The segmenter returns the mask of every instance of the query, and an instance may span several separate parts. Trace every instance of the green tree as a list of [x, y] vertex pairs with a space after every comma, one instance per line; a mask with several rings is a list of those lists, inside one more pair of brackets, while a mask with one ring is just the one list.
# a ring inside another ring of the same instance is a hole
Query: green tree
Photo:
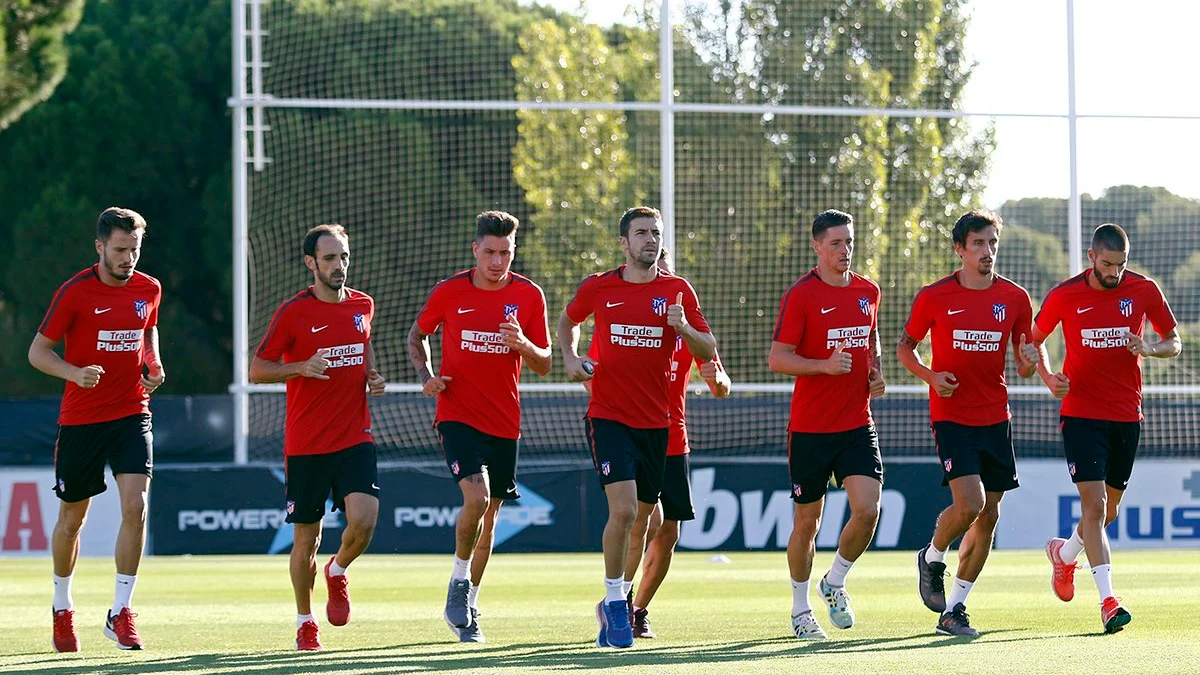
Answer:
[[0, 0], [0, 132], [34, 105], [49, 98], [66, 74], [68, 61], [65, 39], [78, 25], [84, 4], [82, 0]]
[[[519, 140], [513, 153], [513, 172], [531, 209], [532, 234], [527, 238], [526, 263], [546, 290], [549, 307], [563, 307], [583, 276], [622, 264], [624, 258], [616, 243], [618, 218], [624, 209], [644, 199], [649, 182], [629, 144], [626, 113], [620, 110], [586, 110], [554, 111], [525, 109], [517, 112]], [[620, 100], [622, 62], [599, 28], [564, 19], [542, 21], [528, 25], [519, 36], [520, 53], [512, 58], [517, 77], [516, 94], [519, 101], [550, 101], [579, 100], [609, 102]]]
[[[888, 348], [900, 331], [917, 288], [955, 267], [948, 229], [961, 212], [975, 205], [985, 183], [993, 137], [990, 127], [974, 132], [960, 119], [779, 114], [763, 116], [723, 116], [709, 121], [695, 142], [701, 147], [720, 145], [718, 125], [728, 125], [730, 142], [719, 151], [724, 161], [698, 158], [696, 170], [711, 177], [689, 192], [677, 191], [680, 215], [692, 202], [705, 205], [694, 221], [685, 221], [689, 240], [713, 242], [717, 247], [696, 257], [700, 266], [720, 269], [717, 323], [737, 333], [733, 348], [723, 350], [736, 376], [758, 380], [767, 378], [764, 361], [779, 296], [813, 262], [806, 225], [818, 211], [837, 207], [856, 217], [856, 270], [878, 280], [885, 295], [879, 330]], [[681, 27], [693, 48], [688, 71], [676, 71], [682, 96], [710, 102], [873, 108], [953, 109], [973, 68], [962, 56], [967, 24], [962, 1], [869, 3], [853, 0], [797, 3], [780, 0], [758, 0], [744, 3], [722, 3], [717, 16], [697, 3]], [[724, 264], [730, 249], [739, 252], [735, 264]], [[890, 377], [900, 373], [889, 359]], [[690, 59], [677, 54], [677, 65]]]
[[90, 3], [80, 26], [68, 40], [72, 68], [51, 100], [33, 109], [0, 136], [0, 208], [8, 216], [0, 222], [0, 232], [13, 246], [14, 264], [0, 278], [0, 329], [3, 333], [0, 361], [8, 374], [2, 389], [8, 396], [59, 392], [63, 384], [34, 371], [25, 362], [26, 350], [57, 286], [78, 270], [95, 262], [94, 222], [101, 209], [115, 204], [135, 208], [150, 221], [140, 268], [162, 280], [166, 294], [160, 319], [165, 364], [172, 374], [172, 393], [223, 391], [229, 380], [230, 348], [229, 123], [225, 101], [229, 94], [229, 3], [164, 3], [153, 0], [131, 0], [118, 3]]

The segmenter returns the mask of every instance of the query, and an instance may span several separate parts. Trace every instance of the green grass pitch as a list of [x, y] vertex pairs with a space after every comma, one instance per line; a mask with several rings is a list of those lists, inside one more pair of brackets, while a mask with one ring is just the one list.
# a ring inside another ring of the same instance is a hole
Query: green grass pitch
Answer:
[[[495, 554], [479, 598], [487, 644], [457, 644], [441, 615], [452, 557], [367, 555], [350, 570], [353, 615], [349, 626], [333, 628], [324, 620], [324, 588], [320, 578], [315, 595], [325, 652], [310, 654], [294, 653], [294, 612], [285, 556], [149, 558], [143, 562], [134, 604], [146, 651], [122, 652], [100, 634], [113, 587], [111, 559], [81, 559], [75, 582], [76, 624], [83, 650], [80, 654], [54, 654], [50, 645], [50, 562], [44, 559], [1, 559], [3, 609], [0, 613], [0, 673], [137, 675], [169, 672], [279, 674], [285, 673], [588, 672], [603, 669], [632, 673], [903, 673], [911, 675], [995, 673], [1200, 674], [1200, 553], [1193, 551], [1116, 551], [1114, 583], [1135, 618], [1123, 633], [1101, 636], [1096, 591], [1087, 570], [1080, 570], [1075, 601], [1064, 604], [1051, 595], [1048, 564], [1041, 551], [994, 551], [968, 604], [973, 624], [984, 634], [973, 642], [933, 634], [936, 617], [918, 601], [913, 553], [867, 553], [847, 581], [859, 622], [846, 632], [833, 629], [814, 591], [812, 598], [830, 640], [803, 644], [790, 636], [790, 593], [783, 553], [731, 553], [729, 564], [709, 562], [709, 554], [680, 553], [650, 612], [659, 639], [638, 641], [631, 650], [598, 649], [593, 644], [597, 631], [593, 608], [602, 595], [600, 554]], [[814, 578], [829, 564], [830, 553], [818, 554]]]

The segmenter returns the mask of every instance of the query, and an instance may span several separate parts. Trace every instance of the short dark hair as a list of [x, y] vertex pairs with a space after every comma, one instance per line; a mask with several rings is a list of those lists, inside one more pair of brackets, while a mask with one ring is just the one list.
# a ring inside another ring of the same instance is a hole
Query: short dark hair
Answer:
[[834, 209], [829, 209], [817, 215], [812, 222], [811, 235], [813, 240], [817, 240], [823, 235], [825, 231], [833, 227], [853, 225], [853, 217], [848, 213]]
[[107, 242], [114, 230], [119, 230], [131, 234], [144, 232], [147, 226], [145, 219], [138, 213], [130, 209], [118, 207], [109, 207], [100, 214], [96, 224], [96, 238], [102, 242]]
[[345, 239], [348, 241], [348, 236], [343, 225], [336, 224], [320, 224], [308, 230], [304, 237], [302, 247], [303, 255], [315, 257], [316, 248], [318, 240], [323, 236], [328, 235]]
[[995, 226], [998, 235], [1003, 230], [1003, 220], [999, 215], [992, 211], [985, 209], [974, 209], [962, 215], [956, 222], [952, 231], [952, 239], [954, 243], [965, 246], [968, 233], [977, 232], [991, 226]]
[[519, 220], [514, 216], [504, 211], [488, 210], [477, 215], [476, 239], [480, 240], [487, 235], [506, 237], [512, 234], [519, 226]]
[[1096, 251], [1102, 250], [1116, 252], [1126, 252], [1129, 248], [1129, 240], [1125, 231], [1119, 226], [1113, 223], [1104, 223], [1097, 227], [1092, 237], [1091, 248]]
[[651, 218], [660, 222], [662, 221], [662, 217], [661, 213], [658, 209], [647, 206], [635, 206], [626, 210], [621, 217], [619, 227], [619, 235], [627, 238], [631, 221], [638, 218]]

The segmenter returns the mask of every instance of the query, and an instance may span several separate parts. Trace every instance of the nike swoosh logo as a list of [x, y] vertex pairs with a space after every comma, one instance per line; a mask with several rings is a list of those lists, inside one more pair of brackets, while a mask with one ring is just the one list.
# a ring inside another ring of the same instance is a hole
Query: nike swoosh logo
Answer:
[[1076, 312], [1078, 313], [1076, 314], [1081, 314], [1089, 311], [1093, 309], [1093, 307], [1089, 307], [1087, 308], [1077, 308]]
[[826, 314], [836, 309], [836, 305], [835, 307], [827, 308], [822, 308], [820, 311], [822, 315]]
[[111, 310], [113, 308], [109, 307], [111, 308], [100, 309], [98, 308], [94, 309], [94, 313], [98, 315], [101, 314], [105, 313]]
[[460, 307], [460, 308], [457, 309], [457, 313], [461, 315], [475, 311], [474, 307], [469, 309], [464, 309]]
[[965, 309], [960, 309], [958, 310], [948, 310], [946, 314], [952, 316], [961, 313], [965, 311]]
[[382, 489], [376, 484], [374, 482], [371, 486], [372, 488], [377, 490]]
[[606, 306], [607, 308], [611, 308], [619, 306], [624, 304], [624, 302], [618, 302], [614, 303], [610, 302], [606, 302]]
[[316, 333], [321, 331], [328, 327], [328, 324], [320, 327], [312, 327], [311, 330], [312, 333]]

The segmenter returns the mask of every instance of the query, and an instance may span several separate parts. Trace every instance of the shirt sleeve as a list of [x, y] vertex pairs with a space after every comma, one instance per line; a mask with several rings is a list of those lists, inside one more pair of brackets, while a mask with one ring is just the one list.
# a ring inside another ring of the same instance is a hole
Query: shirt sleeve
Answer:
[[375, 312], [375, 302], [372, 296], [364, 294], [368, 304], [367, 317], [367, 323], [366, 338], [368, 342], [372, 339], [374, 320]]
[[773, 335], [773, 341], [794, 346], [800, 345], [805, 329], [805, 317], [801, 295], [793, 285], [782, 297]]
[[906, 335], [911, 339], [918, 342], [923, 341], [933, 325], [929, 308], [929, 300], [927, 290], [923, 288], [914, 299], [909, 318], [904, 329]]
[[38, 332], [53, 342], [57, 343], [63, 338], [73, 321], [75, 311], [73, 299], [74, 294], [69, 291], [69, 286], [72, 282], [68, 282], [57, 290], [42, 322], [39, 327]]
[[276, 311], [268, 330], [256, 352], [257, 357], [270, 361], [278, 362], [294, 342], [294, 335], [288, 324], [288, 315], [287, 308], [289, 303], [284, 303]]
[[1016, 346], [1019, 345], [1021, 336], [1024, 336], [1029, 344], [1033, 344], [1032, 331], [1032, 316], [1033, 316], [1031, 299], [1028, 294], [1024, 289], [1020, 289], [1021, 293], [1018, 302], [1017, 312], [1014, 321], [1011, 336], [1012, 345]]
[[419, 314], [417, 320], [418, 329], [425, 335], [433, 335], [444, 321], [444, 312], [446, 291], [444, 281], [434, 287]]
[[154, 284], [154, 297], [147, 320], [146, 329], [152, 328], [157, 326], [159, 310], [162, 300], [162, 290], [161, 283], [156, 281]]
[[873, 310], [871, 314], [871, 319], [870, 328], [871, 332], [876, 332], [878, 329], [878, 317], [882, 299], [882, 294], [880, 288], [876, 285], [872, 283], [872, 287], [874, 290], [874, 295]]
[[1034, 320], [1037, 327], [1041, 333], [1048, 335], [1052, 333], [1061, 321], [1061, 313], [1062, 309], [1061, 294], [1054, 289], [1051, 289], [1046, 296]]
[[533, 285], [534, 294], [534, 311], [527, 315], [526, 321], [522, 325], [522, 330], [530, 341], [536, 346], [543, 348], [549, 347], [550, 341], [548, 331], [548, 323], [545, 297], [542, 289]]
[[711, 333], [711, 329], [699, 306], [698, 296], [692, 286], [688, 281], [681, 279], [683, 283], [683, 300], [684, 312], [687, 322], [701, 332], [707, 333]]
[[1165, 297], [1157, 283], [1152, 281], [1151, 285], [1153, 289], [1146, 315], [1156, 333], [1163, 335], [1177, 327], [1177, 321]]
[[593, 313], [595, 300], [596, 276], [589, 276], [581, 282], [577, 288], [574, 296], [563, 311], [569, 319], [576, 324], [581, 324]]

